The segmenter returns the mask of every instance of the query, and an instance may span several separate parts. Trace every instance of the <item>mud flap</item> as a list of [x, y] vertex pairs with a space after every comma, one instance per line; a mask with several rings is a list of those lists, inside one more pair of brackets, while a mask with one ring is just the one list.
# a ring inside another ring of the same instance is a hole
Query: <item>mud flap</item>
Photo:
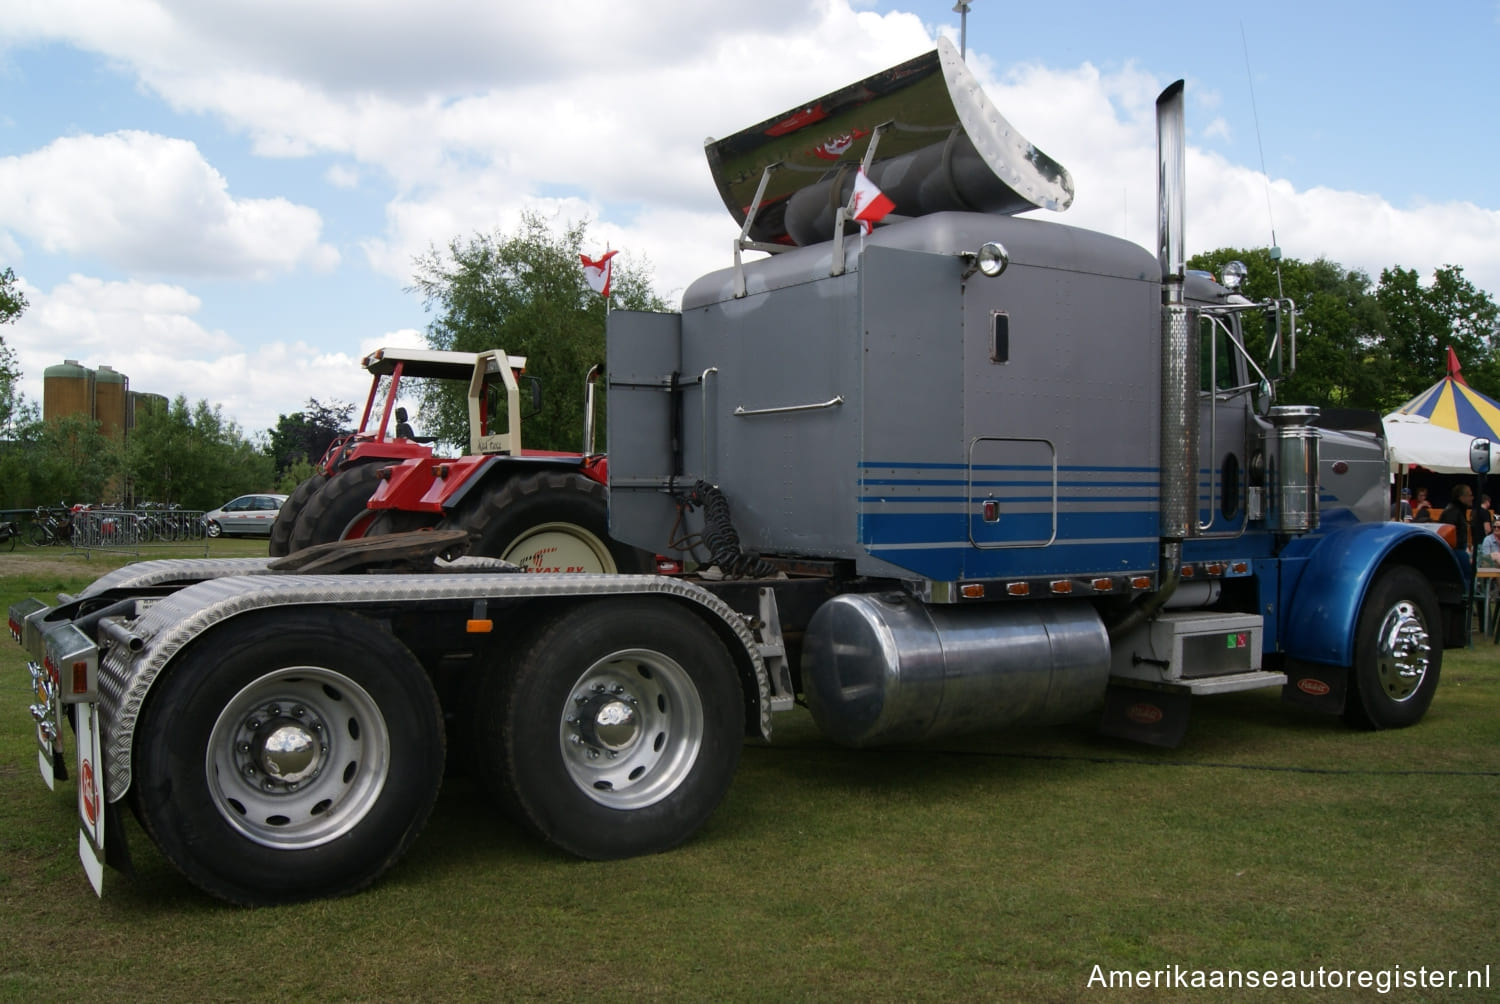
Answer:
[[1348, 689], [1348, 668], [1301, 662], [1288, 659], [1284, 668], [1288, 680], [1282, 687], [1282, 700], [1323, 713], [1338, 715], [1344, 712]]
[[106, 821], [101, 734], [97, 703], [78, 706], [88, 710], [80, 715], [77, 739], [79, 839], [80, 860], [96, 894], [102, 897], [106, 839]]
[[1106, 688], [1104, 708], [1099, 728], [1101, 734], [1167, 748], [1176, 748], [1184, 737], [1189, 719], [1191, 695], [1185, 691], [1155, 690], [1112, 684]]

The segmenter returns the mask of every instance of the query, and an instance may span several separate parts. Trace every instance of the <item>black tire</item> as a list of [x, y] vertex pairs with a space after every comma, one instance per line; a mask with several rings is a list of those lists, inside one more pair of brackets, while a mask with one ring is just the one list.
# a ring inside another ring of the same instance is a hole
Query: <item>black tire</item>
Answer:
[[1368, 593], [1357, 623], [1354, 652], [1344, 716], [1347, 723], [1359, 728], [1378, 729], [1409, 726], [1421, 720], [1431, 703], [1439, 681], [1442, 661], [1441, 610], [1432, 587], [1425, 577], [1408, 566], [1395, 566], [1381, 573]]
[[28, 532], [28, 542], [33, 546], [39, 547], [44, 546], [52, 542], [52, 535], [48, 533], [46, 527], [40, 523], [33, 522], [29, 527]]
[[326, 475], [320, 472], [305, 479], [296, 486], [291, 494], [281, 507], [271, 527], [269, 545], [269, 556], [280, 557], [290, 553], [290, 542], [296, 519], [308, 501], [327, 479]]
[[288, 544], [290, 554], [311, 546], [343, 539], [351, 527], [367, 513], [366, 504], [378, 486], [380, 469], [387, 465], [379, 462], [367, 462], [340, 471], [327, 479], [310, 497], [296, 518]]
[[212, 538], [220, 538], [223, 534], [222, 526], [216, 520], [205, 520], [205, 529], [207, 537]]
[[726, 794], [739, 760], [745, 719], [743, 698], [736, 670], [721, 640], [698, 617], [661, 596], [600, 599], [570, 608], [543, 625], [517, 653], [512, 672], [491, 672], [481, 684], [473, 715], [480, 780], [519, 823], [549, 842], [578, 857], [602, 861], [664, 851], [685, 841], [702, 826]]
[[[370, 620], [339, 610], [304, 610], [231, 622], [207, 635], [175, 661], [154, 684], [139, 721], [133, 758], [135, 807], [141, 821], [168, 860], [194, 884], [216, 897], [246, 905], [266, 905], [351, 893], [372, 883], [404, 854], [425, 824], [436, 798], [443, 772], [444, 746], [441, 710], [426, 673], [408, 649]], [[274, 760], [261, 736], [280, 740], [280, 755]]]
[[645, 552], [611, 539], [608, 533], [608, 492], [605, 486], [570, 470], [545, 470], [521, 475], [484, 485], [438, 525], [442, 528], [459, 528], [468, 532], [472, 541], [468, 554], [506, 559], [530, 571], [557, 571], [647, 573], [654, 571], [654, 558]]

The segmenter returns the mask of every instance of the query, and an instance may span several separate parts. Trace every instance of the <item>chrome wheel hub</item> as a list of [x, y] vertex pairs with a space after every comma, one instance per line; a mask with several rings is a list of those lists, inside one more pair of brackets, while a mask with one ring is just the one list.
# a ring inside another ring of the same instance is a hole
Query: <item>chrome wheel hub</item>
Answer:
[[377, 704], [361, 686], [339, 672], [319, 667], [296, 667], [273, 672], [250, 684], [229, 702], [216, 720], [209, 739], [205, 766], [209, 789], [220, 815], [234, 828], [258, 844], [280, 848], [304, 848], [326, 843], [351, 829], [374, 806], [390, 770], [388, 733]]
[[1431, 638], [1416, 606], [1408, 601], [1400, 601], [1389, 610], [1381, 625], [1377, 658], [1377, 671], [1380, 684], [1388, 698], [1399, 703], [1409, 699], [1418, 691], [1430, 667]]
[[646, 650], [625, 650], [603, 658], [586, 670], [572, 688], [560, 722], [559, 737], [564, 766], [578, 788], [599, 804], [618, 809], [639, 809], [671, 795], [692, 770], [704, 738], [704, 712], [696, 686], [681, 665], [660, 653]]

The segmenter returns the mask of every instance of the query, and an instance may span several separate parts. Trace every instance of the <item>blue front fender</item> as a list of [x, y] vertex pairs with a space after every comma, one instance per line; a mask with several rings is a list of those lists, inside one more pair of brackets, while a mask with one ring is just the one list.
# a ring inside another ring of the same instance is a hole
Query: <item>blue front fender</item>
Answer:
[[1280, 614], [1282, 650], [1292, 658], [1345, 667], [1353, 664], [1354, 636], [1362, 604], [1378, 572], [1392, 565], [1408, 565], [1424, 575], [1432, 584], [1440, 603], [1447, 606], [1464, 602], [1465, 584], [1462, 570], [1451, 547], [1433, 531], [1403, 522], [1363, 523], [1318, 536], [1297, 538], [1280, 555], [1289, 565], [1305, 558], [1300, 576], [1282, 576]]

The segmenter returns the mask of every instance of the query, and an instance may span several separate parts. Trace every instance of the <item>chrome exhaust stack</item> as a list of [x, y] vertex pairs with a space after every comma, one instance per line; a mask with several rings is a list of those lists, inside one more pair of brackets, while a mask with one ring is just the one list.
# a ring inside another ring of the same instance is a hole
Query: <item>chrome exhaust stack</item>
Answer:
[[1185, 303], [1185, 140], [1184, 83], [1181, 79], [1164, 90], [1157, 100], [1158, 185], [1158, 257], [1163, 285], [1160, 330], [1160, 559], [1158, 588], [1107, 627], [1110, 640], [1116, 642], [1162, 610], [1180, 583], [1182, 542], [1197, 533], [1198, 402], [1199, 372], [1195, 317]]
[[1156, 103], [1159, 163], [1158, 190], [1158, 255], [1162, 279], [1161, 360], [1161, 538], [1180, 541], [1197, 533], [1198, 408], [1199, 362], [1193, 318], [1184, 303], [1185, 129], [1183, 82], [1179, 80], [1162, 92]]

